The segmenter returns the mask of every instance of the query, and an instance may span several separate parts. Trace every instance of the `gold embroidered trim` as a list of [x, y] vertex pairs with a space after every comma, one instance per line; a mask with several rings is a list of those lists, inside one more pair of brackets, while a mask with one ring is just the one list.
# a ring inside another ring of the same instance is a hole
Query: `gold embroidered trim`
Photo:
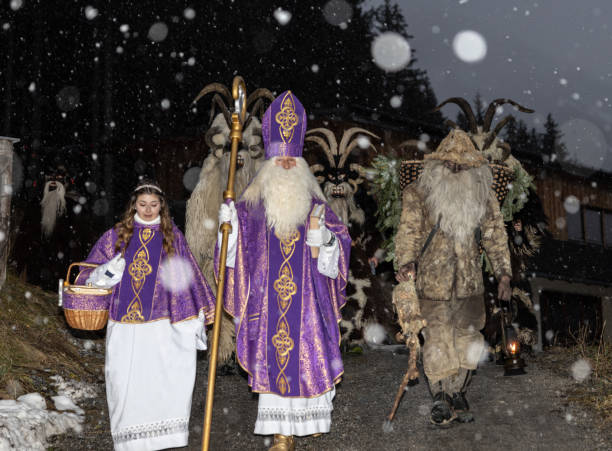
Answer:
[[[275, 115], [275, 119], [279, 126], [279, 132], [284, 144], [288, 144], [292, 141], [295, 129], [298, 124], [299, 120], [295, 110], [295, 102], [291, 92], [289, 91], [282, 100], [280, 111]], [[283, 150], [286, 148], [282, 145]]]
[[141, 323], [145, 321], [142, 311], [142, 303], [140, 297], [140, 293], [147, 277], [154, 271], [149, 263], [149, 254], [147, 246], [155, 235], [155, 231], [149, 228], [145, 228], [140, 230], [138, 235], [141, 245], [136, 251], [134, 259], [128, 268], [128, 272], [131, 277], [131, 285], [134, 295], [128, 307], [127, 312], [121, 319], [121, 323]]
[[280, 248], [283, 261], [279, 270], [279, 274], [273, 285], [274, 290], [277, 292], [277, 302], [279, 307], [280, 315], [277, 322], [276, 333], [272, 338], [272, 343], [276, 349], [276, 360], [279, 371], [276, 381], [276, 384], [282, 396], [291, 391], [289, 382], [284, 372], [288, 365], [290, 357], [290, 353], [294, 348], [295, 344], [293, 339], [290, 336], [290, 328], [286, 318], [286, 315], [291, 304], [293, 295], [297, 294], [297, 286], [293, 279], [293, 272], [291, 267], [290, 260], [295, 250], [296, 242], [300, 239], [300, 235], [299, 231], [295, 231], [291, 236], [286, 239], [279, 239], [280, 243]]

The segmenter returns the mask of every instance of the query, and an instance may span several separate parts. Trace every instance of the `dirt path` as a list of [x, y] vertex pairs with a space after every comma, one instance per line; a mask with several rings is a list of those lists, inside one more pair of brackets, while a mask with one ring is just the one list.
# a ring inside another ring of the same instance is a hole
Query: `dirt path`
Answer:
[[[345, 378], [337, 388], [331, 433], [315, 438], [298, 439], [297, 450], [495, 450], [607, 450], [612, 449], [612, 433], [597, 427], [594, 415], [566, 403], [565, 393], [575, 383], [570, 377], [569, 368], [560, 362], [553, 362], [544, 354], [527, 359], [528, 375], [504, 377], [502, 368], [492, 363], [484, 363], [474, 378], [468, 396], [476, 421], [470, 424], [454, 425], [444, 430], [429, 424], [430, 397], [426, 386], [423, 382], [409, 388], [402, 401], [391, 431], [383, 430], [384, 420], [392, 405], [396, 390], [405, 370], [407, 356], [387, 351], [371, 351], [361, 356], [345, 355]], [[258, 399], [248, 391], [245, 378], [237, 375], [217, 377], [211, 446], [212, 450], [266, 450], [271, 438], [252, 435]], [[112, 449], [106, 411], [103, 398], [88, 409], [89, 421], [83, 436], [64, 436], [55, 442], [53, 449], [70, 450], [86, 449], [97, 450]], [[189, 450], [200, 450], [207, 366], [206, 360], [200, 360], [192, 413]]]

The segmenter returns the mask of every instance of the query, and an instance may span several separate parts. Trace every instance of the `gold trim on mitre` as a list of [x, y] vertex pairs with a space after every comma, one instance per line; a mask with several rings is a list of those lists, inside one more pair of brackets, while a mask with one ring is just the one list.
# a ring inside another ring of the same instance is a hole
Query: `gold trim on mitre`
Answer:
[[476, 149], [469, 135], [461, 129], [454, 129], [444, 138], [437, 148], [435, 152], [424, 155], [424, 159], [430, 159], [442, 161], [449, 161], [458, 164], [471, 167], [479, 167], [488, 163], [483, 154]]
[[284, 144], [287, 144], [291, 142], [294, 136], [295, 129], [299, 122], [299, 118], [295, 110], [295, 100], [291, 91], [288, 91], [282, 99], [280, 111], [277, 112], [275, 116], [275, 120], [279, 125], [279, 133]]

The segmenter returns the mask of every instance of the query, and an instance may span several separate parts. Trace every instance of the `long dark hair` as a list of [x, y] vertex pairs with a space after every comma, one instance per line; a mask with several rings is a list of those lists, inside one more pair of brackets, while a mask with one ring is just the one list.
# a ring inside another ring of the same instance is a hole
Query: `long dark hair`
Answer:
[[115, 252], [121, 251], [123, 254], [133, 234], [134, 226], [134, 216], [136, 212], [136, 203], [139, 196], [144, 194], [155, 195], [160, 199], [160, 215], [161, 219], [160, 227], [163, 238], [163, 248], [168, 256], [174, 255], [173, 243], [174, 239], [173, 228], [173, 224], [171, 219], [167, 202], [165, 196], [158, 183], [150, 180], [144, 180], [139, 182], [132, 194], [120, 221], [115, 226], [115, 230], [118, 236], [115, 246]]

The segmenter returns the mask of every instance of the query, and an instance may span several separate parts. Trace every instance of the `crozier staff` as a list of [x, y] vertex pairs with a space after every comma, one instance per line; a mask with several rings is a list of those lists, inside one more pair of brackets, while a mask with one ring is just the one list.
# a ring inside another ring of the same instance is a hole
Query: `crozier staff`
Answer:
[[[286, 91], [274, 100], [264, 115], [262, 129], [266, 161], [245, 191], [238, 203], [222, 204], [218, 223], [231, 223], [232, 232], [229, 239], [224, 307], [235, 318], [236, 328], [237, 361], [249, 374], [248, 382], [253, 392], [259, 393], [258, 413], [255, 428], [255, 434], [274, 435], [274, 442], [270, 450], [295, 450], [295, 437], [329, 432], [336, 384], [344, 373], [339, 346], [340, 336], [338, 324], [341, 318], [340, 308], [344, 305], [351, 240], [346, 227], [326, 204], [319, 186], [302, 155], [306, 125], [306, 114], [301, 104], [291, 91]], [[311, 226], [310, 213], [320, 209], [323, 213]], [[310, 251], [318, 248], [317, 258]]]

